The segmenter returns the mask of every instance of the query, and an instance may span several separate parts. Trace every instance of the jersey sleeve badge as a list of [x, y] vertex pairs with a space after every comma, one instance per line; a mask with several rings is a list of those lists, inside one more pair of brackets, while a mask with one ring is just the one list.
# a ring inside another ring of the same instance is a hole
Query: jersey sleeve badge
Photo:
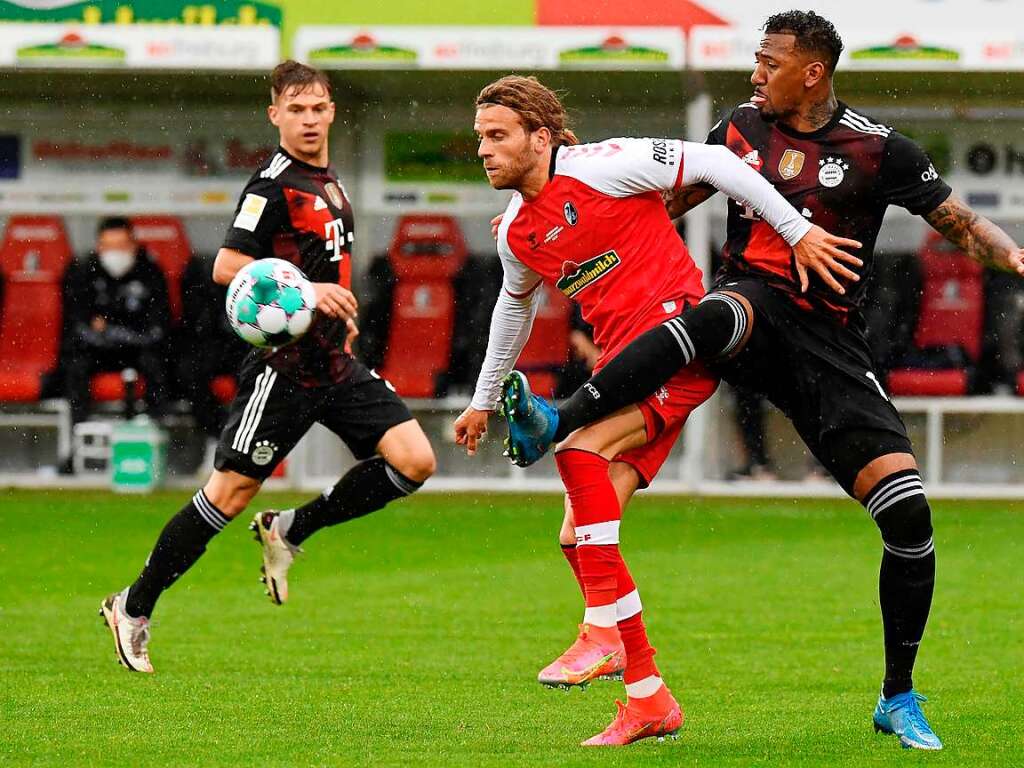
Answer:
[[267, 198], [257, 194], [249, 193], [245, 198], [234, 221], [233, 226], [239, 229], [243, 229], [254, 233], [267, 204]]

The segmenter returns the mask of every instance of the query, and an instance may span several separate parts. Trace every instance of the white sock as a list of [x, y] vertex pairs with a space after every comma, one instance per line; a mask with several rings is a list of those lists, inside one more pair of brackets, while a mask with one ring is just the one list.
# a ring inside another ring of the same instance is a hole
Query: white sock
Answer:
[[622, 597], [617, 599], [616, 604], [616, 617], [617, 621], [623, 621], [632, 617], [642, 611], [642, 605], [638, 591], [636, 589]]
[[616, 626], [617, 622], [616, 615], [616, 603], [602, 606], [590, 606], [586, 607], [583, 619], [583, 623], [591, 626], [608, 628]]
[[278, 515], [277, 522], [278, 532], [281, 537], [286, 539], [288, 531], [294, 519], [295, 509], [293, 508], [280, 511]]
[[626, 684], [625, 686], [628, 698], [632, 699], [639, 698], [646, 698], [655, 694], [663, 685], [662, 679], [656, 674], [635, 682]]

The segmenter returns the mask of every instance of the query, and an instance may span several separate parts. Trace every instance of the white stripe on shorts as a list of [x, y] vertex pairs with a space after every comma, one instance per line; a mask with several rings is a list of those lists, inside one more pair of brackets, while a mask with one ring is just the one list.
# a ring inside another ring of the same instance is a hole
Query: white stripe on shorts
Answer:
[[233, 441], [232, 448], [242, 453], [248, 453], [253, 436], [261, 418], [270, 391], [276, 379], [277, 373], [268, 366], [263, 373], [257, 376], [253, 392], [246, 406], [240, 423]]

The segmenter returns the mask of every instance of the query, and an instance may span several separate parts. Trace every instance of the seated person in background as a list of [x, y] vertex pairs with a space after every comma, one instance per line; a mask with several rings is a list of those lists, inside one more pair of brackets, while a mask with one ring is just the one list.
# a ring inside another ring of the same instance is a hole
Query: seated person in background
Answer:
[[216, 439], [222, 430], [227, 414], [226, 408], [218, 401], [211, 390], [211, 383], [215, 377], [226, 374], [235, 375], [242, 360], [249, 348], [232, 330], [225, 311], [226, 288], [215, 283], [212, 278], [212, 260], [194, 256], [188, 263], [182, 275], [182, 322], [177, 341], [178, 352], [175, 372], [181, 393], [189, 402], [196, 424], [208, 438]]
[[98, 227], [95, 251], [86, 258], [72, 262], [65, 275], [63, 300], [66, 334], [64, 349], [65, 391], [70, 401], [72, 421], [76, 423], [86, 419], [91, 405], [90, 383], [94, 373], [135, 369], [144, 378], [147, 413], [158, 418], [164, 411], [166, 374], [165, 345], [170, 319], [167, 285], [163, 274], [147, 253], [135, 240], [131, 223], [126, 218], [112, 217], [101, 221]]

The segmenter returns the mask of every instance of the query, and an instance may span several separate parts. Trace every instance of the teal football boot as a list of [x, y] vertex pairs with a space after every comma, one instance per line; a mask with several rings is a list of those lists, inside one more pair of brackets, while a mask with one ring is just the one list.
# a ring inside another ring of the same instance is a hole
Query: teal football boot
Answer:
[[521, 467], [530, 466], [540, 459], [549, 449], [558, 425], [558, 412], [550, 403], [532, 393], [525, 375], [517, 371], [512, 371], [502, 381], [500, 409], [508, 428], [508, 437], [505, 441], [506, 454], [513, 463]]
[[920, 702], [927, 701], [926, 697], [914, 690], [907, 692], [894, 695], [887, 699], [880, 696], [873, 715], [873, 723], [876, 732], [898, 735], [903, 748], [908, 749], [912, 748], [926, 750], [941, 750], [944, 745], [932, 730], [920, 706]]

